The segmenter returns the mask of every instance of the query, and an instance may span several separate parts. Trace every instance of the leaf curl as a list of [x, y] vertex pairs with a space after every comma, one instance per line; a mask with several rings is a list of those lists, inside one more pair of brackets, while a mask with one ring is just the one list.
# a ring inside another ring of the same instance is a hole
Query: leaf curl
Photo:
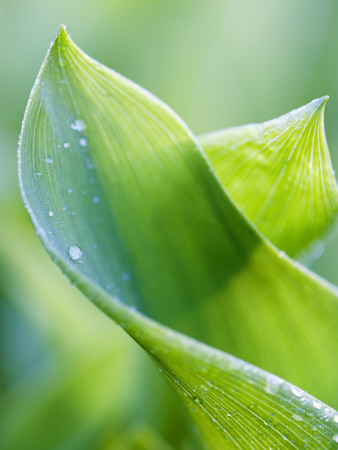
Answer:
[[326, 141], [324, 127], [324, 108], [328, 97], [321, 97], [302, 107], [280, 117], [260, 124], [247, 125], [202, 135], [199, 140], [215, 171], [232, 198], [245, 214], [272, 243], [292, 256], [299, 253], [321, 236], [333, 224], [338, 212], [338, 188], [335, 178]]
[[[337, 293], [332, 286], [295, 264], [266, 241], [236, 207], [223, 188], [194, 137], [182, 121], [166, 105], [138, 86], [90, 58], [77, 48], [62, 27], [48, 53], [31, 94], [24, 119], [19, 152], [21, 190], [27, 208], [43, 244], [54, 260], [82, 292], [122, 326], [152, 356], [169, 376], [174, 370], [185, 384], [191, 379], [191, 389], [196, 380], [212, 374], [219, 381], [229, 375], [236, 377], [236, 372], [228, 363], [232, 357], [209, 349], [158, 324], [155, 320], [236, 355], [296, 383], [333, 403], [337, 385], [335, 349], [338, 339], [337, 322], [338, 314]], [[218, 421], [199, 419], [206, 414], [198, 407], [196, 414], [197, 421], [204, 430], [212, 429], [216, 436], [213, 445], [229, 433], [239, 433], [232, 425], [219, 427]], [[237, 363], [250, 373], [237, 380], [237, 386], [254, 381], [252, 367]], [[224, 409], [225, 405], [216, 391], [209, 389], [213, 401]], [[332, 442], [333, 431], [330, 425], [325, 437]], [[148, 319], [133, 310], [137, 308], [154, 320]], [[292, 400], [286, 396], [287, 408], [292, 408]]]

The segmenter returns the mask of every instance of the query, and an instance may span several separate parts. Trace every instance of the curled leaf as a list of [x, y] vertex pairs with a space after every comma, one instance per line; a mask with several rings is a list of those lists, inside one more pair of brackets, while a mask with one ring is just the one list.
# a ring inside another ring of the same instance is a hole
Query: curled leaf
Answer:
[[234, 201], [265, 236], [278, 247], [292, 256], [297, 254], [312, 242], [321, 236], [333, 222], [338, 212], [338, 190], [325, 137], [324, 124], [324, 107], [328, 97], [323, 97], [280, 117], [261, 124], [247, 125], [211, 133], [201, 137], [200, 142], [218, 176]]
[[[337, 402], [336, 354], [338, 309], [337, 294], [334, 288], [295, 264], [269, 244], [239, 211], [219, 182], [195, 138], [173, 111], [146, 91], [85, 55], [61, 28], [47, 55], [31, 94], [24, 119], [19, 154], [21, 187], [26, 206], [44, 245], [55, 261], [74, 283], [101, 309], [112, 317], [169, 373], [175, 372], [187, 384], [191, 373], [191, 390], [199, 377], [215, 376], [216, 384], [228, 374], [236, 378], [236, 372], [226, 362], [230, 357], [216, 351], [210, 359], [210, 350], [134, 312], [135, 307], [153, 319], [229, 352], [294, 382], [331, 403]], [[206, 414], [199, 408], [196, 416], [202, 430], [212, 429], [216, 436], [232, 433], [233, 425], [223, 426], [214, 410], [214, 420], [198, 419]], [[216, 405], [225, 408], [220, 392], [209, 390]], [[254, 381], [251, 368], [243, 378]], [[325, 439], [333, 440], [331, 425]], [[202, 376], [204, 364], [208, 371]], [[223, 363], [217, 366], [219, 356]]]

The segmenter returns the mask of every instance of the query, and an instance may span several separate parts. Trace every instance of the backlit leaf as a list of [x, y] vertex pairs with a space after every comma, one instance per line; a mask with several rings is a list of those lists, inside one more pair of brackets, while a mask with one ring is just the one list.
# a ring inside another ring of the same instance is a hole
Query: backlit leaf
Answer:
[[323, 115], [327, 97], [323, 97], [276, 119], [260, 124], [243, 126], [211, 133], [201, 137], [200, 142], [218, 176], [234, 201], [265, 236], [279, 248], [294, 256], [316, 239], [320, 237], [333, 222], [338, 212], [338, 189], [333, 170], [325, 137]]
[[[135, 307], [153, 319], [236, 355], [299, 385], [332, 405], [337, 404], [336, 350], [338, 341], [338, 303], [335, 289], [293, 262], [273, 247], [255, 230], [230, 199], [217, 178], [197, 142], [185, 125], [169, 108], [140, 87], [91, 59], [77, 48], [62, 27], [47, 55], [32, 92], [24, 119], [19, 155], [21, 188], [25, 203], [44, 246], [58, 265], [85, 294], [124, 328], [157, 362], [167, 374], [177, 373], [178, 384], [188, 383], [187, 394], [191, 396], [197, 381], [215, 379], [217, 389], [210, 389], [210, 415], [205, 419], [205, 406], [197, 408], [196, 420], [207, 435], [211, 429], [216, 437], [210, 445], [216, 445], [227, 435], [234, 444], [238, 437], [238, 426], [226, 423], [223, 389], [254, 383], [253, 369], [243, 363], [228, 365], [229, 356], [207, 348], [167, 329], [133, 311]], [[270, 399], [293, 414], [293, 396], [283, 395], [281, 402], [272, 394]], [[330, 409], [330, 425], [321, 424], [325, 429], [324, 445], [333, 443], [332, 413]], [[241, 414], [247, 414], [246, 423], [250, 434], [248, 396], [243, 396]], [[258, 408], [259, 423], [267, 418], [267, 413]], [[262, 399], [261, 387], [256, 386], [254, 395]], [[279, 438], [274, 431], [276, 425], [266, 439]], [[219, 384], [229, 376], [235, 383]], [[300, 429], [310, 430], [304, 419]], [[297, 436], [305, 444], [305, 434]], [[304, 406], [304, 414], [313, 413]]]

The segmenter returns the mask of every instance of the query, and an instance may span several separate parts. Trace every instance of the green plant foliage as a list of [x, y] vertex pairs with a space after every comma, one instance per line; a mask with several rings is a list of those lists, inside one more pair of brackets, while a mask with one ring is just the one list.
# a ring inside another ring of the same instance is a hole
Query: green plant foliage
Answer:
[[327, 96], [312, 102], [279, 118], [257, 125], [248, 125], [212, 133], [200, 138], [200, 142], [218, 176], [234, 201], [265, 236], [279, 248], [283, 249], [291, 256], [296, 255], [310, 243], [322, 235], [328, 226], [332, 224], [338, 212], [338, 189], [331, 163], [325, 136], [323, 115]]
[[24, 119], [19, 154], [21, 188], [24, 200], [41, 240], [53, 259], [86, 296], [124, 328], [150, 355], [172, 382], [189, 406], [205, 442], [211, 448], [247, 446], [251, 448], [264, 448], [268, 445], [289, 448], [305, 445], [327, 448], [336, 444], [338, 415], [333, 410], [286, 382], [222, 352], [208, 347], [161, 325], [157, 321], [242, 358], [299, 385], [333, 406], [338, 404], [335, 349], [338, 342], [337, 320], [338, 316], [337, 292], [333, 287], [294, 263], [256, 231], [228, 196], [193, 135], [175, 113], [153, 96], [128, 80], [91, 59], [76, 47], [62, 27], [47, 55], [32, 92]]

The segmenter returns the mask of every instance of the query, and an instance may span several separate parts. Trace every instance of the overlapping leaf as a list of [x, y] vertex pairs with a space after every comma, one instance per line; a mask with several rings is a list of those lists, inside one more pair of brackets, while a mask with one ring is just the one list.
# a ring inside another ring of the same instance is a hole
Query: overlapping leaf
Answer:
[[332, 224], [338, 212], [338, 189], [331, 163], [324, 132], [323, 112], [327, 97], [323, 97], [312, 102], [279, 118], [258, 125], [248, 125], [208, 134], [200, 138], [200, 142], [218, 176], [234, 201], [265, 236], [279, 248], [284, 250], [290, 255], [295, 255], [324, 233], [328, 226]]
[[203, 442], [211, 449], [230, 448], [251, 449], [282, 448], [300, 448], [306, 446], [310, 448], [335, 448], [338, 441], [338, 413], [334, 410], [290, 383], [231, 356], [164, 327], [121, 304], [120, 299], [111, 297], [86, 280], [78, 279], [79, 286], [85, 288], [87, 296], [104, 311], [121, 325], [145, 350], [168, 378], [188, 407], [193, 418], [199, 427]]
[[[219, 366], [213, 356], [208, 363], [209, 351], [131, 312], [112, 300], [118, 297], [124, 302], [163, 323], [237, 355], [300, 385], [333, 405], [338, 404], [335, 350], [338, 340], [337, 320], [338, 316], [337, 295], [333, 288], [294, 264], [276, 250], [256, 232], [228, 197], [191, 133], [173, 112], [147, 92], [83, 54], [61, 29], [47, 56], [32, 92], [25, 117], [20, 146], [20, 174], [22, 190], [26, 205], [45, 247], [59, 265], [84, 293], [122, 325], [157, 361], [169, 373], [177, 370], [178, 378], [189, 384], [188, 395], [197, 379], [206, 379], [214, 373], [217, 380], [237, 372], [224, 362]], [[198, 420], [202, 429], [212, 427], [215, 436], [231, 435], [236, 441], [237, 425], [220, 425], [213, 404], [221, 407], [219, 415], [224, 419], [224, 405], [216, 391], [210, 389], [210, 403], [215, 421]], [[238, 385], [252, 382], [251, 368], [247, 374], [243, 365]], [[205, 417], [204, 407], [199, 407], [195, 417]], [[333, 442], [332, 425], [324, 438]], [[267, 412], [259, 410], [258, 415], [261, 421]], [[257, 398], [261, 398], [260, 387], [255, 387]], [[243, 398], [244, 417], [248, 399]], [[159, 350], [151, 347], [157, 339]], [[221, 353], [222, 362], [230, 358]], [[191, 351], [196, 345], [196, 356]], [[154, 336], [151, 323], [157, 331]]]

